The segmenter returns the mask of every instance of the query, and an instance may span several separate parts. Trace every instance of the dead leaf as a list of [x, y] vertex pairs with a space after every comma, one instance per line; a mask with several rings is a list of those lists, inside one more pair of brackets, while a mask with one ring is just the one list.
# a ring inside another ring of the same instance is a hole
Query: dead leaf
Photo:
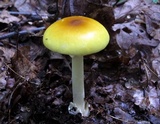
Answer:
[[152, 37], [157, 40], [160, 41], [160, 6], [158, 5], [153, 5], [151, 6], [145, 7], [143, 10], [144, 14], [145, 12], [145, 17], [146, 29], [147, 33]]
[[[15, 54], [13, 58], [12, 57], [12, 61], [13, 67], [15, 72], [19, 74], [19, 76], [25, 77], [26, 80], [32, 79], [36, 77], [36, 74], [37, 68], [32, 62], [31, 60], [30, 62], [30, 58], [29, 54], [30, 48], [29, 46], [23, 46], [25, 47], [21, 47], [18, 51], [19, 52], [15, 52]], [[17, 78], [17, 75], [16, 76]]]
[[160, 110], [160, 106], [159, 95], [156, 88], [152, 86], [148, 86], [148, 91], [147, 95], [148, 95], [149, 104], [148, 108], [150, 109], [151, 113], [153, 113], [153, 114]]
[[3, 55], [7, 61], [8, 62], [10, 62], [12, 57], [14, 56], [16, 50], [13, 48], [3, 47], [5, 46], [1, 47], [3, 46], [0, 46], [0, 50], [3, 51]]
[[17, 17], [12, 15], [10, 15], [8, 11], [4, 10], [3, 10], [0, 15], [0, 22], [9, 24], [9, 23], [14, 22], [18, 22], [21, 20]]
[[135, 21], [130, 21], [132, 22], [128, 22], [121, 24], [116, 24], [113, 26], [113, 30], [115, 31], [119, 31], [120, 32], [116, 35], [116, 39], [118, 44], [120, 48], [124, 49], [128, 49], [131, 45], [140, 44], [146, 45], [149, 46], [157, 46], [158, 44], [157, 40], [153, 39], [149, 39], [145, 30], [140, 24], [135, 23]]
[[[158, 45], [158, 41], [160, 41], [160, 6], [158, 5], [152, 5], [145, 1], [133, 0], [129, 0], [122, 6], [118, 7], [114, 9], [115, 18], [118, 19], [123, 18], [123, 23], [118, 23], [116, 24], [112, 27], [114, 31], [117, 31], [117, 34], [116, 39], [119, 46], [123, 49], [127, 49], [132, 45], [137, 44], [141, 44], [151, 46], [156, 46]], [[146, 25], [146, 29], [145, 27]]]
[[145, 89], [145, 94], [143, 90], [137, 89], [135, 91], [133, 95], [134, 101], [135, 99], [135, 104], [139, 106], [140, 108], [149, 110], [152, 114], [154, 114], [159, 115], [160, 107], [159, 107], [160, 105], [158, 91], [160, 89], [156, 89], [156, 88], [152, 86], [148, 86], [148, 89]]
[[115, 117], [123, 122], [126, 122], [131, 123], [133, 121], [134, 123], [134, 120], [132, 116], [126, 112], [121, 109], [116, 107], [115, 109], [114, 107], [114, 111]]
[[0, 1], [0, 8], [5, 8], [10, 7], [14, 4], [12, 2], [8, 1], [9, 2], [4, 1]]
[[14, 5], [17, 9], [19, 12], [24, 12], [34, 14], [32, 13], [43, 14], [47, 14], [47, 10], [46, 12], [48, 5], [50, 5], [51, 1], [49, 4], [49, 1], [45, 0], [40, 1], [30, 0], [12, 0], [14, 4]]
[[138, 0], [129, 0], [126, 2], [125, 3], [123, 6], [116, 7], [114, 10], [115, 19], [118, 19], [124, 16], [128, 15], [132, 13], [136, 13], [134, 14], [139, 13], [139, 11], [141, 8], [141, 6], [142, 8], [144, 3], [142, 1]]

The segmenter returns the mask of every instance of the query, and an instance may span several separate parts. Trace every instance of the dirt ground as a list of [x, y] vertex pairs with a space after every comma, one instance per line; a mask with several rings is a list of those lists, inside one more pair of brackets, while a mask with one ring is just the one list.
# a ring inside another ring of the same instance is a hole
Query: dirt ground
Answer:
[[[3, 124], [160, 124], [160, 38], [160, 1], [156, 0], [58, 0], [22, 0], [1, 0], [0, 3], [0, 123]], [[57, 20], [71, 15], [81, 15], [93, 18], [103, 24], [110, 34], [110, 41], [108, 46], [103, 50], [97, 53], [90, 55], [84, 57], [85, 91], [85, 99], [90, 105], [90, 115], [87, 117], [82, 117], [81, 114], [73, 115], [69, 114], [68, 107], [72, 99], [71, 64], [71, 58], [67, 55], [62, 55], [51, 51], [44, 47], [42, 40], [45, 29], [51, 24]]]

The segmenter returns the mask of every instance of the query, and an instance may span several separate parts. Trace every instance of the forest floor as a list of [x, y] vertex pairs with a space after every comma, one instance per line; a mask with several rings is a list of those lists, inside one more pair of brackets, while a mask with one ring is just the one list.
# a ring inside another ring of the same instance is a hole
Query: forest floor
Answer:
[[[59, 1], [55, 0], [51, 1], [47, 0], [2, 0], [0, 3], [0, 123], [3, 124], [160, 124], [160, 5], [159, 1], [145, 0], [122, 0], [118, 1], [114, 0], [65, 0]], [[111, 37], [109, 45], [105, 49], [98, 53], [84, 57], [84, 61], [86, 101], [90, 104], [90, 113], [89, 117], [82, 117], [81, 114], [73, 115], [69, 114], [68, 107], [72, 99], [71, 68], [71, 57], [52, 52], [45, 48], [42, 41], [44, 32], [47, 27], [58, 19], [72, 15], [81, 15], [96, 19], [106, 27]]]

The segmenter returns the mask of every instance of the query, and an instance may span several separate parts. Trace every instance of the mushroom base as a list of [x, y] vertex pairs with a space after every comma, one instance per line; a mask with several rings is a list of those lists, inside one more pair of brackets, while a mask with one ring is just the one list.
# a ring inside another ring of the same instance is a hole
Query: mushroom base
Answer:
[[83, 117], [88, 117], [90, 113], [89, 109], [89, 105], [86, 101], [85, 104], [86, 105], [78, 106], [77, 108], [76, 104], [75, 104], [72, 102], [71, 102], [68, 108], [69, 113], [73, 115], [75, 115], [79, 113], [81, 113]]

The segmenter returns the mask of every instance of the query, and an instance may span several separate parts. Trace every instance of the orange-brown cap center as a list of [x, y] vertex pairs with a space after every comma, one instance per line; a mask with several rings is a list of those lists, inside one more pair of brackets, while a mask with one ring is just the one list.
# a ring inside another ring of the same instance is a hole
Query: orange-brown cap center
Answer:
[[70, 25], [74, 26], [78, 26], [78, 25], [82, 24], [82, 20], [77, 19], [73, 19], [75, 20], [70, 21]]

